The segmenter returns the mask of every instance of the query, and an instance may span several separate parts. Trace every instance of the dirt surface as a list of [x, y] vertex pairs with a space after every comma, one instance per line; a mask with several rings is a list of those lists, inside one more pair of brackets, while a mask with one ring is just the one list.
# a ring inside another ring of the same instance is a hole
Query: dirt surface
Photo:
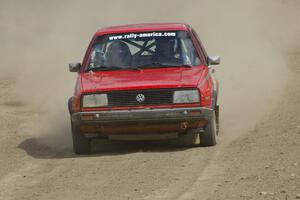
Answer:
[[[244, 1], [232, 0], [221, 2], [216, 0], [206, 1], [159, 1], [154, 0], [150, 3], [139, 1], [61, 1], [0, 1], [0, 129], [0, 200], [101, 199], [177, 199], [181, 200], [202, 199], [271, 199], [300, 199], [300, 27], [300, 2], [296, 0], [254, 0]], [[71, 146], [71, 137], [66, 102], [67, 98], [72, 95], [75, 75], [67, 73], [67, 63], [81, 59], [92, 33], [100, 27], [117, 24], [162, 21], [178, 21], [192, 24], [200, 35], [209, 52], [222, 55], [223, 65], [216, 69], [221, 86], [220, 103], [222, 107], [219, 144], [215, 147], [203, 148], [181, 148], [169, 142], [124, 142], [94, 141], [93, 146], [95, 154], [87, 156], [78, 156], [73, 154]]]

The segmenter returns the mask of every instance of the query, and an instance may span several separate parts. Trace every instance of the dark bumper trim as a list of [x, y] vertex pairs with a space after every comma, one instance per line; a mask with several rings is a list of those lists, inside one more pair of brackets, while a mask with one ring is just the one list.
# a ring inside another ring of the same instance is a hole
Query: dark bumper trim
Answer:
[[214, 110], [209, 108], [199, 107], [193, 107], [189, 108], [179, 108], [157, 109], [152, 109], [122, 110], [104, 111], [90, 112], [80, 112], [71, 114], [71, 119], [74, 124], [91, 123], [105, 123], [128, 122], [157, 122], [186, 121], [205, 120], [209, 120], [212, 118]]

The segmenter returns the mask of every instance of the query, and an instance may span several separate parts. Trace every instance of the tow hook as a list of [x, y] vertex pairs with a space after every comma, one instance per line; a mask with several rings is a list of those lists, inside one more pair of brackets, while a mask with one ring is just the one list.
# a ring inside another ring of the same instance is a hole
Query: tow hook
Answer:
[[186, 122], [182, 122], [181, 124], [181, 128], [182, 130], [186, 130], [188, 126], [188, 123]]

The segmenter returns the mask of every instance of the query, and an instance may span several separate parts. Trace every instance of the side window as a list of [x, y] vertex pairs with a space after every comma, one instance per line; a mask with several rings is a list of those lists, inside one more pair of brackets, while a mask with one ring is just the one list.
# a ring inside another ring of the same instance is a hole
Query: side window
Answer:
[[196, 37], [199, 42], [199, 47], [200, 45], [201, 51], [203, 52], [205, 59], [204, 57], [205, 61], [207, 57], [207, 53], [203, 46], [203, 45], [197, 34], [193, 28], [192, 31], [192, 32], [195, 37]]
[[103, 46], [99, 43], [97, 44], [93, 47], [90, 60], [89, 65], [90, 69], [91, 68], [97, 67], [102, 65], [104, 61], [104, 55]]
[[188, 38], [184, 38], [186, 39], [182, 39], [181, 42], [182, 49], [184, 62], [185, 64], [194, 65], [200, 65], [200, 60], [197, 55], [195, 48], [194, 49], [192, 41]]

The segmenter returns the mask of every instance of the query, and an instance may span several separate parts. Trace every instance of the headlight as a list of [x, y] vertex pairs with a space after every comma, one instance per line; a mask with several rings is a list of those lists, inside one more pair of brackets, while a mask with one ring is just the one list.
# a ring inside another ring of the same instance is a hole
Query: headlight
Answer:
[[173, 103], [196, 103], [200, 102], [200, 99], [198, 90], [183, 90], [179, 91], [176, 91], [174, 92]]
[[88, 94], [83, 96], [82, 105], [84, 108], [99, 107], [107, 106], [108, 104], [107, 95], [105, 94]]

